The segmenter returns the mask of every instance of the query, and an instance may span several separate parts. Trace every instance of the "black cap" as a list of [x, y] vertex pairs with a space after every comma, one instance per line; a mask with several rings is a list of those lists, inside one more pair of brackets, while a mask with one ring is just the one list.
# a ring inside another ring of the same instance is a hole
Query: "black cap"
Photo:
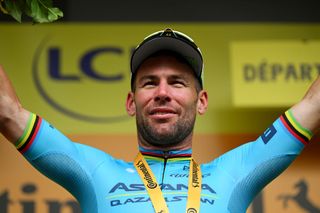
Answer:
[[169, 29], [164, 30], [156, 32], [148, 36], [137, 46], [132, 55], [131, 60], [131, 89], [132, 87], [136, 72], [140, 65], [149, 57], [155, 53], [162, 50], [169, 50], [174, 52], [182, 56], [189, 64], [192, 68], [195, 73], [195, 75], [199, 82], [202, 89], [203, 85], [202, 79], [203, 71], [203, 60], [202, 55], [200, 50], [194, 42], [190, 37], [180, 32]]

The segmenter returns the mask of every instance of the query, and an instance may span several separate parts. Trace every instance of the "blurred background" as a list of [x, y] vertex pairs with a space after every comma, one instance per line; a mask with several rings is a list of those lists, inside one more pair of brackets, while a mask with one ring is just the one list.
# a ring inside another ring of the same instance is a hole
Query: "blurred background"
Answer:
[[[193, 1], [189, 0], [161, 1], [100, 1], [96, 0], [86, 1], [57, 1], [52, 2], [64, 12], [64, 17], [55, 23], [33, 25], [27, 17], [22, 25], [6, 15], [0, 13], [0, 60], [11, 80], [21, 101], [26, 108], [40, 115], [73, 140], [99, 148], [116, 157], [131, 162], [137, 152], [135, 121], [126, 115], [124, 104], [129, 87], [130, 78], [129, 61], [132, 50], [148, 34], [169, 27], [185, 33], [193, 38], [202, 51], [205, 63], [204, 84], [209, 94], [209, 108], [206, 115], [198, 117], [196, 126], [193, 151], [196, 159], [202, 163], [209, 162], [225, 152], [246, 142], [254, 140], [260, 135], [287, 109], [302, 98], [308, 87], [320, 72], [320, 18], [318, 1]], [[0, 213], [75, 213], [80, 211], [71, 195], [59, 186], [48, 180], [29, 165], [21, 155], [4, 138], [0, 136]], [[319, 137], [315, 136], [305, 150], [289, 168], [261, 192], [248, 210], [252, 213], [293, 212], [320, 212], [320, 175], [318, 154], [320, 150]], [[29, 205], [34, 205], [34, 211]]]

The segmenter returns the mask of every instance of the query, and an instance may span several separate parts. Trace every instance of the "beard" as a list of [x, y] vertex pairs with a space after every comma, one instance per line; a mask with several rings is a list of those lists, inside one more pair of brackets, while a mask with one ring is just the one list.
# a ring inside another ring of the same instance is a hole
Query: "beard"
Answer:
[[181, 142], [193, 132], [195, 121], [196, 116], [192, 113], [190, 113], [187, 117], [180, 119], [169, 128], [171, 129], [164, 132], [159, 132], [157, 127], [149, 122], [147, 118], [141, 115], [137, 115], [136, 120], [137, 127], [139, 136], [146, 142], [152, 145], [162, 147], [166, 146], [170, 146], [178, 144]]

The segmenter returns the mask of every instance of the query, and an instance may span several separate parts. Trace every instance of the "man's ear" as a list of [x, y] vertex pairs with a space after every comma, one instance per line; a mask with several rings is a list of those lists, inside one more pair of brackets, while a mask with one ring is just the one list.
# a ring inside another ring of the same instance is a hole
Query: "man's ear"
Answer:
[[201, 92], [200, 90], [198, 97], [197, 110], [200, 115], [202, 115], [206, 112], [208, 105], [208, 95], [206, 91], [202, 90]]
[[128, 115], [133, 116], [136, 114], [136, 108], [134, 100], [134, 94], [133, 92], [129, 92], [127, 96], [126, 103], [126, 110], [128, 114]]

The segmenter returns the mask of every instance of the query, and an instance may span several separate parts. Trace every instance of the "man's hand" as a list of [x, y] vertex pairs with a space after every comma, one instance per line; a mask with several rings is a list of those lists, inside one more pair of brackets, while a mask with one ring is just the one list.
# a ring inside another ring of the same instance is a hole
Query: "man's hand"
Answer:
[[22, 107], [18, 98], [12, 86], [10, 81], [4, 71], [0, 64], [0, 131], [7, 139], [13, 143], [17, 141], [22, 134], [26, 126], [29, 115], [29, 112]]
[[313, 83], [301, 101], [292, 107], [292, 111], [294, 116], [297, 120], [303, 127], [308, 129], [314, 133], [314, 134], [318, 132], [320, 128], [320, 77], [318, 77]]

